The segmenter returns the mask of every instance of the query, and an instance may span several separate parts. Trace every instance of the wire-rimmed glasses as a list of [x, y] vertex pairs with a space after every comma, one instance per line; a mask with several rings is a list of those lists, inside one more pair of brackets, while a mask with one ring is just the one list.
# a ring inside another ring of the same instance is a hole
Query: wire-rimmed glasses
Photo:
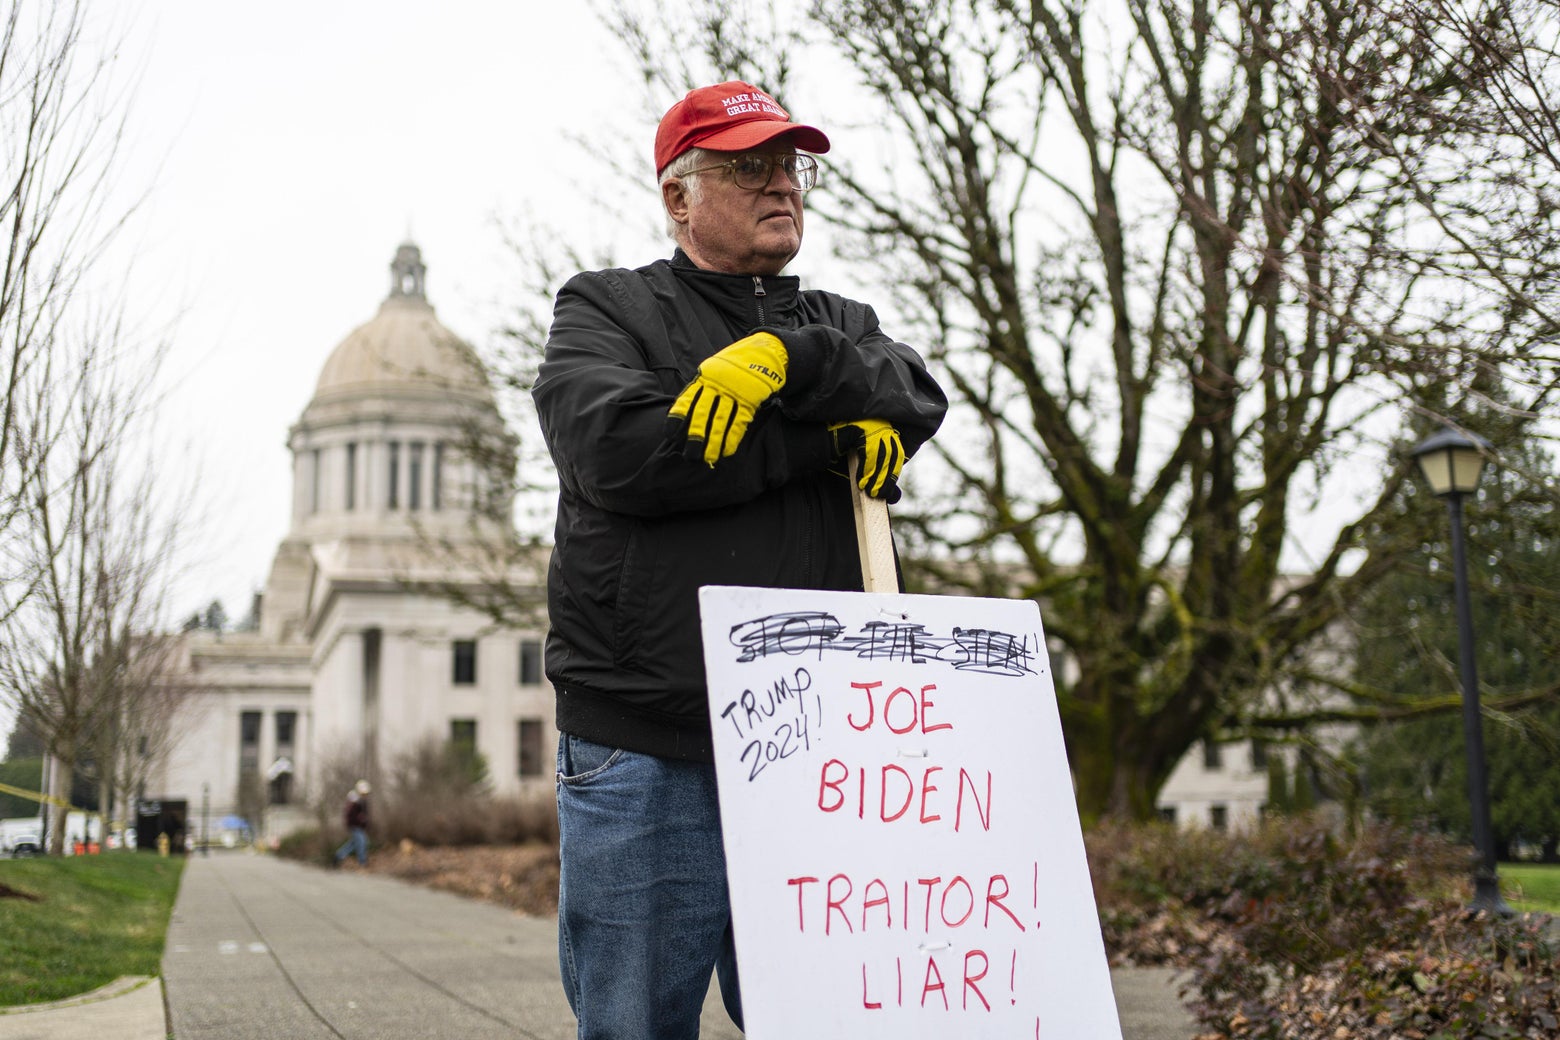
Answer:
[[744, 190], [761, 191], [769, 184], [776, 166], [782, 169], [794, 190], [804, 192], [814, 187], [817, 182], [819, 163], [814, 156], [799, 153], [773, 155], [751, 152], [720, 163], [687, 171], [688, 175], [718, 169], [730, 169], [736, 186]]

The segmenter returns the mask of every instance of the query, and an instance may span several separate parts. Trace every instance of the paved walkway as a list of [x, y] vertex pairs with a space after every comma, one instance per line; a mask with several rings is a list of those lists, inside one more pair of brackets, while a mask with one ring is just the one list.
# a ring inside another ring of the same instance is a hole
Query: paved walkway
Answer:
[[167, 1034], [163, 994], [160, 978], [127, 976], [97, 990], [73, 998], [45, 1004], [0, 1008], [0, 1040], [138, 1040], [164, 1040]]
[[[523, 917], [499, 908], [352, 870], [336, 874], [262, 855], [231, 853], [193, 858], [185, 872], [170, 926], [163, 964], [167, 1019], [154, 1001], [156, 986], [144, 986], [105, 1000], [0, 1017], [0, 1040], [166, 1040], [410, 1040], [414, 1038], [572, 1040], [575, 1027], [557, 979], [555, 920]], [[1125, 1040], [1190, 1040], [1196, 1029], [1177, 1001], [1168, 971], [1141, 968], [1113, 975]], [[739, 1040], [714, 994], [705, 1009], [702, 1040]]]

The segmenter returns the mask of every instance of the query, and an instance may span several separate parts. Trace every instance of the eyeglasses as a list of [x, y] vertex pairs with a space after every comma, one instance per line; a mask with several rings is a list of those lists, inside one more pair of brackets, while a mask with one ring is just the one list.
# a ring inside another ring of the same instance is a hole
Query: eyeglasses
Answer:
[[794, 190], [802, 192], [808, 191], [816, 185], [819, 168], [818, 162], [812, 155], [800, 154], [769, 155], [760, 153], [746, 153], [728, 161], [687, 171], [687, 175], [719, 169], [729, 169], [738, 188], [759, 192], [767, 187], [777, 165], [782, 169]]

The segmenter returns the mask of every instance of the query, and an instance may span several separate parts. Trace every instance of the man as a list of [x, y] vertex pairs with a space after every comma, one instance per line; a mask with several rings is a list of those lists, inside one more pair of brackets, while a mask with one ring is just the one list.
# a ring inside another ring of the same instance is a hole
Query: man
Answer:
[[360, 866], [366, 865], [368, 853], [369, 802], [370, 784], [365, 780], [359, 780], [348, 796], [343, 813], [343, 821], [348, 830], [348, 838], [336, 852], [334, 863], [338, 868], [348, 855], [354, 855]]
[[735, 80], [692, 91], [666, 113], [656, 135], [654, 156], [675, 256], [639, 269], [580, 273], [563, 287], [533, 397], [560, 482], [556, 540], [548, 582], [550, 621], [545, 667], [557, 693], [561, 972], [583, 1038], [696, 1038], [700, 1009], [715, 967], [729, 1013], [741, 1025], [699, 628], [697, 589], [710, 584], [851, 590], [862, 588], [846, 462], [852, 453], [862, 459], [862, 489], [895, 502], [901, 465], [940, 425], [947, 401], [914, 350], [884, 335], [871, 308], [827, 292], [807, 291], [780, 273], [801, 247], [804, 202], [829, 141], [819, 129], [793, 122], [771, 96]]

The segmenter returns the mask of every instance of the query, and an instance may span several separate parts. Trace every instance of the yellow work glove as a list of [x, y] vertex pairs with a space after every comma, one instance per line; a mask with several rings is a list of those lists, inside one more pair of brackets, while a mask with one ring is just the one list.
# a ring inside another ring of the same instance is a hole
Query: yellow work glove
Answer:
[[829, 426], [834, 441], [834, 455], [838, 459], [854, 451], [861, 451], [862, 461], [858, 484], [866, 494], [893, 504], [902, 497], [897, 481], [905, 460], [905, 453], [899, 433], [885, 420], [865, 419]]
[[788, 357], [785, 347], [777, 337], [761, 331], [737, 341], [701, 363], [698, 376], [681, 392], [668, 413], [670, 418], [684, 422], [686, 439], [690, 449], [702, 444], [702, 459], [710, 466], [736, 451], [759, 406], [785, 384]]

